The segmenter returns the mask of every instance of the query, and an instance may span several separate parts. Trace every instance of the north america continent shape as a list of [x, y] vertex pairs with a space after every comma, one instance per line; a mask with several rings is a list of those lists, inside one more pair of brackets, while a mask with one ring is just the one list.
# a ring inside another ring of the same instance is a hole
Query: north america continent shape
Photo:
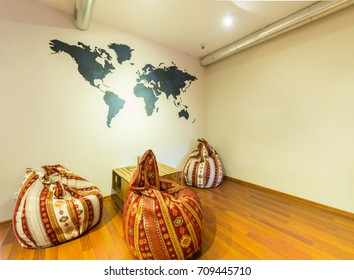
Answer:
[[[125, 102], [119, 95], [110, 90], [104, 83], [104, 79], [115, 70], [112, 60], [113, 59], [109, 52], [104, 49], [96, 47], [93, 49], [89, 46], [79, 42], [75, 45], [70, 45], [59, 40], [54, 39], [50, 41], [50, 47], [54, 52], [55, 54], [63, 52], [69, 55], [76, 62], [78, 71], [83, 78], [92, 86], [104, 93], [103, 101], [108, 105], [107, 126], [110, 127], [113, 118], [123, 109]], [[116, 59], [119, 64], [131, 59], [133, 49], [126, 45], [113, 43], [107, 46], [113, 50], [116, 55]]]

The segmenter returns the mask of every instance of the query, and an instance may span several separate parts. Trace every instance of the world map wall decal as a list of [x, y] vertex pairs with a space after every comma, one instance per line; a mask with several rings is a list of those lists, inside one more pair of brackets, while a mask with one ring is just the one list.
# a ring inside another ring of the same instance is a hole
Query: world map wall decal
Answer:
[[[65, 53], [71, 57], [77, 65], [77, 69], [82, 78], [88, 82], [90, 86], [97, 88], [103, 95], [103, 100], [108, 107], [107, 120], [106, 124], [110, 128], [113, 119], [123, 110], [126, 102], [118, 93], [111, 90], [105, 83], [105, 79], [117, 69], [114, 65], [114, 59], [120, 65], [130, 62], [130, 66], [134, 66], [131, 60], [134, 49], [125, 44], [110, 43], [107, 49], [103, 49], [98, 47], [91, 48], [89, 45], [79, 42], [75, 45], [71, 45], [56, 39], [52, 39], [49, 44], [53, 54]], [[133, 73], [137, 76], [132, 94], [137, 98], [142, 98], [145, 105], [145, 112], [148, 117], [158, 112], [157, 102], [162, 94], [169, 100], [172, 100], [174, 105], [177, 109], [179, 118], [189, 119], [189, 108], [183, 103], [181, 94], [186, 92], [192, 82], [197, 80], [196, 76], [191, 75], [185, 70], [180, 70], [172, 61], [172, 65], [166, 67], [165, 63], [161, 63], [157, 66], [147, 63], [143, 68], [139, 70], [132, 68]]]

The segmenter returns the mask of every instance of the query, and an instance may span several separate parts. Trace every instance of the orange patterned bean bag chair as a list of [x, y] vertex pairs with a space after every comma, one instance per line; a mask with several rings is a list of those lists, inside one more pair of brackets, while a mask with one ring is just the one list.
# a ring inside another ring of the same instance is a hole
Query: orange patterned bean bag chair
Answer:
[[191, 153], [187, 159], [183, 169], [183, 176], [185, 181], [187, 185], [202, 188], [208, 188], [215, 187], [219, 186], [222, 181], [224, 175], [222, 166], [220, 158], [218, 154], [214, 148], [204, 139], [198, 139], [199, 144], [195, 150]]
[[25, 176], [15, 205], [13, 217], [13, 230], [21, 246], [28, 248], [45, 248], [65, 242], [81, 235], [99, 222], [102, 216], [103, 202], [103, 197], [99, 189], [88, 181], [78, 176], [61, 165], [46, 165], [38, 168], [27, 168]]
[[123, 216], [123, 225], [124, 235], [131, 253], [135, 259], [145, 260], [152, 259], [156, 260], [185, 259], [193, 259], [197, 257], [201, 250], [203, 231], [203, 216], [201, 203], [196, 193], [192, 190], [185, 186], [182, 186], [170, 180], [159, 177], [157, 162], [152, 151], [149, 150], [144, 153], [130, 182], [130, 188], [124, 205]]

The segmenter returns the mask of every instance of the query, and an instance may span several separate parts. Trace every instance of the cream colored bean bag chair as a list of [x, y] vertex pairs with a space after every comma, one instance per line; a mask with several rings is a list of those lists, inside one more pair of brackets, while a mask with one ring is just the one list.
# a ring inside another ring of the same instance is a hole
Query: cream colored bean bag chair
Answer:
[[88, 181], [73, 173], [61, 165], [46, 165], [38, 168], [30, 168], [26, 169], [26, 174], [15, 205], [13, 217], [13, 228], [15, 235], [22, 246], [26, 248], [45, 248], [65, 242], [80, 236], [99, 222], [102, 216], [103, 202], [103, 196], [98, 188]]
[[204, 139], [198, 139], [198, 145], [196, 149], [190, 154], [185, 163], [183, 170], [183, 176], [186, 184], [190, 186], [201, 188], [210, 188], [219, 186], [222, 181], [224, 175], [221, 161], [219, 156], [215, 149]]

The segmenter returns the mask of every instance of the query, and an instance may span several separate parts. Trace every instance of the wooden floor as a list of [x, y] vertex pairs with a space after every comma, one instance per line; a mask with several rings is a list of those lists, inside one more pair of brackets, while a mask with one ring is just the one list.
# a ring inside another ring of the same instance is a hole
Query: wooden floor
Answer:
[[[323, 260], [336, 259], [343, 260], [347, 259], [354, 260], [354, 218], [329, 211], [274, 193], [244, 185], [227, 179], [216, 189], [194, 189], [198, 194], [201, 200], [205, 217], [203, 245], [200, 259], [207, 260], [259, 260], [305, 260], [316, 259]], [[107, 260], [126, 260], [131, 258], [124, 239], [122, 229], [122, 209], [108, 197], [104, 203], [104, 212], [101, 222], [84, 235], [76, 239], [60, 245], [45, 249], [25, 249], [20, 246], [14, 235], [10, 224], [0, 226], [0, 260], [23, 260], [27, 259], [50, 260], [84, 260], [88, 259]]]

